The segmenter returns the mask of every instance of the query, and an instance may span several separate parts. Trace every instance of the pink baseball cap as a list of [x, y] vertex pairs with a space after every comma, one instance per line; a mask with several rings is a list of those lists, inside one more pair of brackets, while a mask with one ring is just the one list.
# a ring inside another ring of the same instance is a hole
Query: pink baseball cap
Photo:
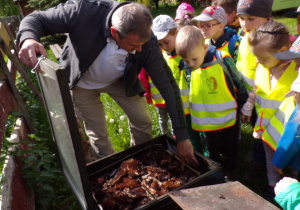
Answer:
[[209, 21], [214, 19], [221, 23], [225, 24], [226, 26], [227, 22], [227, 16], [225, 11], [222, 7], [218, 6], [210, 6], [206, 8], [205, 8], [201, 14], [192, 19], [192, 20], [201, 21]]
[[195, 12], [193, 7], [189, 4], [182, 2], [184, 3], [181, 3], [178, 7], [176, 11], [176, 16], [174, 20], [175, 20], [175, 21], [179, 19], [184, 18], [185, 15], [189, 12], [193, 13]]
[[296, 79], [294, 81], [291, 86], [291, 90], [287, 93], [286, 93], [285, 97], [295, 96], [293, 95], [295, 95], [295, 91], [296, 92], [300, 93], [300, 75], [298, 72], [298, 75]]

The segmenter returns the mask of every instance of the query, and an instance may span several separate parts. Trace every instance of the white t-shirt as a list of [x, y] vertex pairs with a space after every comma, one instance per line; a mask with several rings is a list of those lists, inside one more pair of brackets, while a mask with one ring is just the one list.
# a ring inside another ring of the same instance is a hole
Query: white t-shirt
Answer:
[[[110, 36], [107, 40], [107, 44], [93, 63], [89, 68], [83, 75], [76, 86], [87, 89], [97, 89], [105, 87], [115, 82], [122, 77], [123, 77], [126, 64], [126, 59], [129, 53], [123, 49], [120, 49], [116, 43]], [[136, 53], [135, 52], [130, 53]]]

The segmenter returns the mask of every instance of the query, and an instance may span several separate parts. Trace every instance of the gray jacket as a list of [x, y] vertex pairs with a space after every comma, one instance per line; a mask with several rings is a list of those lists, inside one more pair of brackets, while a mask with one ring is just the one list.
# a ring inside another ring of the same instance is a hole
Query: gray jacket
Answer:
[[[24, 18], [20, 25], [17, 41], [21, 45], [25, 39], [32, 38], [38, 41], [43, 36], [59, 33], [68, 33], [69, 35], [63, 49], [61, 60], [61, 64], [65, 67], [69, 82], [70, 89], [75, 87], [81, 77], [94, 61], [107, 43], [106, 38], [111, 36], [110, 30], [112, 13], [119, 7], [129, 2], [119, 3], [117, 1], [103, 0], [72, 0], [45, 11], [34, 12]], [[125, 92], [128, 97], [136, 95], [142, 95], [146, 92], [138, 78], [138, 76], [143, 66], [144, 67], [165, 100], [167, 105], [172, 124], [177, 141], [181, 141], [188, 138], [184, 114], [179, 89], [172, 74], [170, 69], [162, 56], [157, 40], [152, 33], [152, 38], [142, 47], [142, 51], [130, 56], [124, 72]]]

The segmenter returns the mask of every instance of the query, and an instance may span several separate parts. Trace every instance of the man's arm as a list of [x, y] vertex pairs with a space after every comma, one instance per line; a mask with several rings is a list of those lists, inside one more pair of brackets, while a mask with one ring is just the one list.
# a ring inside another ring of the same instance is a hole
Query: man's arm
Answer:
[[173, 130], [176, 137], [177, 143], [177, 148], [179, 156], [187, 163], [193, 166], [197, 166], [198, 162], [194, 155], [194, 151], [187, 132], [184, 112], [181, 98], [179, 88], [177, 84], [169, 67], [165, 61], [163, 57], [157, 41], [156, 39], [152, 39], [149, 43], [152, 49], [148, 56], [145, 60], [145, 64], [144, 66], [147, 72], [165, 100], [170, 118], [171, 118]]
[[70, 28], [69, 23], [73, 21], [76, 17], [75, 13], [77, 5], [72, 2], [68, 2], [65, 4], [61, 4], [54, 8], [51, 8], [45, 11], [34, 12], [25, 17], [22, 21], [20, 25], [19, 31], [17, 37], [17, 42], [21, 48], [19, 55], [21, 62], [28, 66], [33, 67], [37, 64], [37, 54], [47, 56], [45, 49], [39, 42], [40, 38], [44, 36], [59, 33], [64, 33], [68, 32]]

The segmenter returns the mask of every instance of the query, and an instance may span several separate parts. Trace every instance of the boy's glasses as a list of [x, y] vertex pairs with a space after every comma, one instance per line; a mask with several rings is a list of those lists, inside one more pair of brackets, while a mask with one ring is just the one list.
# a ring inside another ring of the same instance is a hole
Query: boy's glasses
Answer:
[[219, 23], [214, 23], [216, 24], [206, 25], [200, 25], [200, 29], [204, 29], [207, 30], [216, 25], [221, 24]]

